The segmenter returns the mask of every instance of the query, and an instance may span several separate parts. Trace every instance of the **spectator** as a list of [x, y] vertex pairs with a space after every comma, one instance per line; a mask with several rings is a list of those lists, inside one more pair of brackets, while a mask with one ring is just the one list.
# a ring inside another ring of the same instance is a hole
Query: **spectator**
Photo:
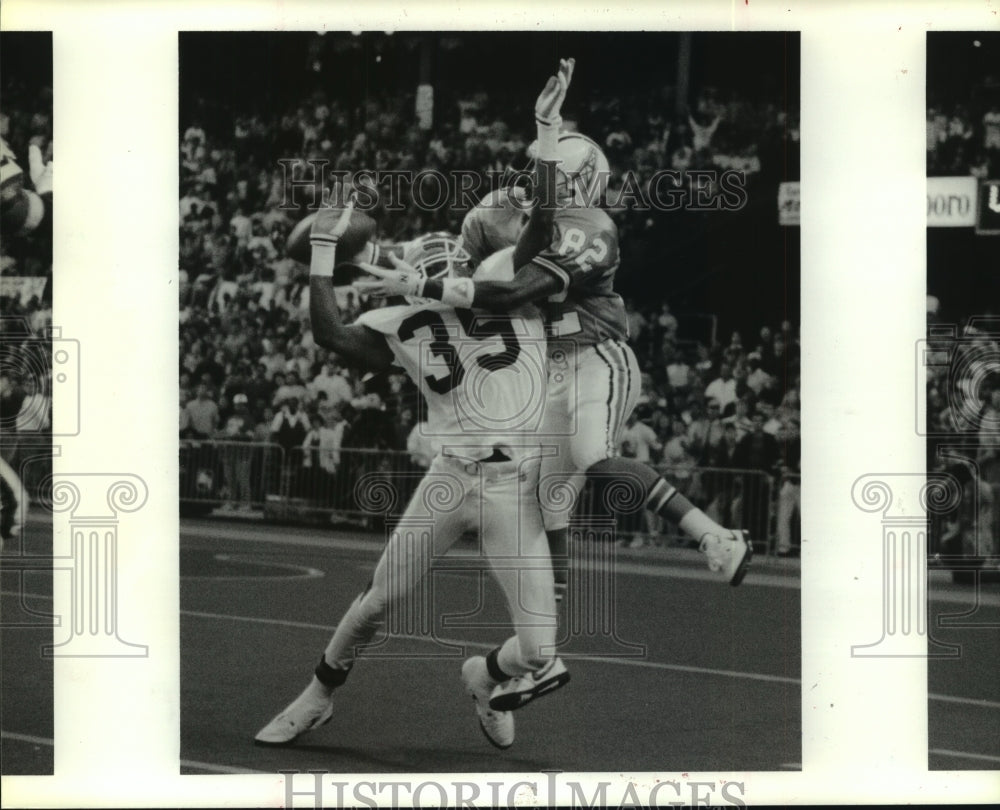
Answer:
[[[776, 438], [763, 431], [764, 417], [758, 413], [751, 417], [752, 430], [738, 441], [732, 461], [736, 467], [747, 471], [764, 472], [769, 477], [773, 474], [780, 457], [779, 447]], [[758, 475], [743, 475], [741, 483], [741, 493], [734, 504], [734, 519], [738, 514], [741, 524], [749, 528], [753, 536], [763, 538], [767, 537], [767, 512], [770, 490], [765, 483], [765, 479]]]
[[284, 401], [279, 412], [275, 416], [271, 425], [270, 440], [278, 445], [283, 451], [282, 475], [284, 491], [294, 491], [296, 487], [297, 470], [301, 468], [302, 444], [310, 428], [309, 422], [305, 412], [301, 410], [299, 400], [293, 396]]
[[735, 410], [733, 414], [723, 419], [724, 424], [731, 424], [735, 427], [737, 439], [739, 441], [753, 430], [753, 426], [751, 415], [755, 410], [750, 396], [744, 396], [736, 401]]
[[343, 422], [339, 420], [335, 424], [328, 427], [321, 415], [317, 413], [310, 418], [310, 429], [302, 443], [303, 456], [302, 460], [303, 470], [302, 482], [305, 495], [322, 506], [331, 506], [335, 504], [334, 489], [336, 475], [340, 462], [340, 452], [343, 436]]
[[207, 439], [212, 437], [217, 431], [219, 424], [219, 408], [216, 402], [211, 397], [209, 386], [204, 383], [200, 383], [197, 388], [196, 398], [188, 402], [185, 407], [188, 417], [191, 434], [195, 438]]
[[249, 445], [254, 433], [254, 423], [248, 407], [248, 397], [242, 393], [237, 393], [233, 398], [233, 413], [227, 418], [224, 428], [216, 435], [221, 443], [220, 447], [223, 464], [224, 479], [228, 492], [228, 500], [223, 508], [232, 509], [237, 507], [243, 512], [251, 509], [251, 467], [253, 452]]
[[790, 410], [784, 409], [781, 415], [781, 426], [776, 435], [780, 450], [781, 462], [776, 526], [777, 540], [776, 550], [779, 556], [787, 556], [793, 552], [793, 539], [801, 508], [801, 490], [799, 474], [800, 456], [800, 443], [798, 419]]
[[715, 399], [725, 414], [727, 407], [736, 402], [736, 382], [732, 374], [732, 368], [729, 364], [724, 362], [720, 366], [719, 376], [715, 379], [705, 388], [704, 395], [706, 399]]
[[664, 352], [664, 359], [666, 363], [666, 370], [668, 385], [675, 391], [687, 391], [691, 385], [691, 368], [680, 353], [671, 344], [670, 348]]
[[619, 443], [621, 447], [626, 442], [633, 448], [630, 456], [647, 464], [651, 462], [653, 453], [659, 454], [663, 450], [663, 446], [658, 439], [654, 430], [646, 424], [638, 419], [638, 414], [634, 411], [628, 418]]
[[697, 461], [689, 451], [689, 444], [686, 434], [686, 426], [682, 419], [675, 419], [672, 429], [672, 435], [663, 448], [663, 465], [667, 468], [676, 488], [683, 494], [690, 498], [696, 497], [693, 486], [694, 476], [697, 466]]
[[315, 394], [321, 391], [325, 393], [331, 406], [336, 406], [350, 401], [354, 395], [350, 385], [338, 365], [330, 361], [324, 363], [320, 372], [311, 382], [309, 388]]
[[722, 417], [720, 405], [716, 399], [710, 399], [707, 404], [707, 414], [705, 422], [704, 440], [701, 446], [702, 448], [700, 459], [703, 464], [713, 465], [713, 460], [724, 437], [727, 420]]
[[748, 374], [746, 380], [747, 387], [758, 397], [770, 383], [773, 377], [761, 368], [761, 353], [755, 351], [747, 355]]
[[[282, 382], [280, 382], [273, 396], [271, 404], [276, 407], [281, 407], [282, 403], [290, 399], [294, 399], [300, 403], [308, 402], [310, 398], [309, 392], [302, 384], [297, 372], [291, 370]], [[277, 382], [279, 375], [276, 375]]]

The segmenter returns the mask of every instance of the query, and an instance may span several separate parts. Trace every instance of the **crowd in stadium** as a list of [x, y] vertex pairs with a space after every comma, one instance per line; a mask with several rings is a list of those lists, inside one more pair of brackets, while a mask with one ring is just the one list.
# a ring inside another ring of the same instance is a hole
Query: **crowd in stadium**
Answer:
[[[1000, 348], [1000, 327], [995, 298], [986, 292], [995, 286], [996, 236], [953, 228], [929, 228], [928, 233], [928, 274], [927, 341], [925, 345], [927, 468], [934, 475], [945, 475], [962, 490], [957, 506], [944, 514], [931, 514], [931, 551], [947, 556], [1000, 557], [1000, 374], [996, 372]], [[928, 39], [927, 171], [929, 176], [972, 176], [982, 181], [1000, 176], [1000, 78], [996, 58], [1000, 41], [996, 34], [968, 34], [955, 32]]]
[[[413, 126], [413, 97], [369, 99], [363, 108], [349, 109], [319, 93], [292, 101], [274, 117], [232, 112], [233, 130], [212, 131], [198, 116], [184, 122], [181, 139], [180, 260], [181, 437], [278, 442], [296, 472], [301, 492], [319, 497], [318, 477], [336, 476], [342, 448], [406, 451], [416, 467], [426, 467], [428, 457], [415, 422], [418, 413], [417, 392], [403, 376], [364, 381], [315, 344], [309, 328], [308, 269], [285, 255], [285, 238], [301, 213], [282, 205], [292, 200], [309, 204], [301, 183], [313, 170], [301, 160], [292, 174], [275, 165], [275, 155], [329, 160], [331, 170], [351, 171], [374, 165], [386, 170], [473, 169], [483, 174], [527, 166], [525, 137], [507, 123], [527, 99], [476, 94], [445, 106], [428, 132]], [[718, 467], [765, 471], [794, 508], [797, 493], [799, 414], [797, 333], [790, 323], [761, 324], [753, 335], [730, 334], [725, 342], [684, 336], [667, 304], [648, 306], [628, 302], [632, 341], [643, 369], [643, 398], [620, 450], [670, 467], [688, 495], [723, 512], [732, 505], [698, 469]], [[627, 168], [646, 180], [657, 169], [738, 168], [752, 181], [773, 141], [797, 137], [796, 123], [774, 105], [752, 105], [707, 91], [701, 94], [684, 120], [667, 121], [659, 95], [594, 102], [569, 125], [599, 136], [618, 179]], [[438, 228], [457, 233], [467, 207], [429, 211], [413, 202], [413, 190], [403, 183], [403, 211], [385, 211], [385, 195], [372, 212], [384, 240], [402, 240]], [[640, 239], [650, 215], [618, 210], [615, 214], [627, 251]], [[341, 301], [348, 320], [374, 303], [346, 288]], [[235, 472], [225, 477], [231, 507], [248, 508], [247, 486], [227, 485]], [[530, 107], [520, 117], [531, 124]]]
[[939, 316], [937, 298], [929, 300], [928, 323], [929, 329], [925, 355], [928, 470], [935, 474], [946, 474], [961, 490], [960, 504], [944, 515], [933, 514], [931, 539], [934, 550], [942, 554], [968, 556], [1000, 556], [1000, 375], [996, 371], [1000, 350], [1000, 318], [979, 318], [978, 323], [966, 321], [952, 333], [934, 333], [945, 323]]
[[48, 335], [52, 320], [51, 297], [52, 257], [51, 211], [52, 199], [52, 103], [51, 74], [38, 73], [26, 76], [5, 69], [0, 90], [0, 137], [2, 141], [3, 182], [2, 233], [0, 261], [3, 283], [0, 305], [4, 316], [0, 330], [0, 422], [3, 434], [3, 459], [22, 475], [27, 486], [32, 488], [45, 477], [51, 465], [51, 341]]
[[970, 175], [982, 179], [995, 176], [1000, 169], [1000, 103], [970, 103], [930, 105], [927, 112], [927, 151], [928, 173], [933, 176]]
[[[1000, 172], [1000, 74], [997, 70], [996, 56], [998, 51], [996, 35], [948, 34], [939, 39], [929, 54], [926, 123], [928, 176], [951, 176], [972, 175], [980, 179], [995, 178]], [[938, 59], [947, 61], [952, 66], [947, 70], [937, 70]]]

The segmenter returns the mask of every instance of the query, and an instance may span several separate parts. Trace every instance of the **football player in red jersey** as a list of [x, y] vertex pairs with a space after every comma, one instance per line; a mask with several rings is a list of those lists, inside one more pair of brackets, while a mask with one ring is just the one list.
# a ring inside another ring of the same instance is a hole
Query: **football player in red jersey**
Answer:
[[[385, 295], [408, 294], [440, 300], [451, 305], [505, 311], [529, 301], [544, 304], [548, 332], [549, 378], [544, 434], [557, 440], [559, 452], [544, 461], [539, 493], [553, 557], [565, 557], [568, 521], [586, 474], [601, 480], [628, 481], [640, 488], [644, 507], [678, 523], [682, 531], [698, 540], [711, 568], [733, 587], [742, 581], [754, 550], [746, 531], [726, 529], [709, 518], [647, 464], [616, 456], [617, 437], [640, 396], [640, 374], [635, 357], [627, 342], [628, 330], [623, 300], [612, 289], [619, 260], [618, 228], [599, 204], [607, 183], [610, 165], [596, 143], [579, 133], [559, 133], [561, 105], [572, 75], [573, 63], [562, 59], [558, 76], [550, 78], [535, 106], [539, 137], [530, 149], [537, 163], [555, 166], [553, 226], [549, 246], [518, 267], [514, 282], [443, 279], [424, 280], [395, 258], [396, 271], [368, 265], [364, 268], [382, 280], [360, 284], [367, 291]], [[569, 483], [573, 497], [565, 498], [560, 486]], [[551, 199], [551, 190], [542, 187], [538, 193]]]

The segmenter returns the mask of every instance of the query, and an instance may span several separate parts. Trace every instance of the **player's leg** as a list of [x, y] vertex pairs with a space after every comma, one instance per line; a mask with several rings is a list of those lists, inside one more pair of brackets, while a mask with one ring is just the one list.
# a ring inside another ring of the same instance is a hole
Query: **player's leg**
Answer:
[[567, 369], [561, 373], [557, 371], [552, 373], [547, 384], [545, 413], [541, 433], [543, 449], [538, 488], [538, 497], [553, 570], [556, 600], [561, 601], [568, 583], [568, 526], [585, 479], [583, 472], [574, 465], [570, 448], [570, 443], [574, 429], [568, 404], [571, 396], [575, 396], [575, 380]]
[[[534, 464], [522, 468], [521, 476], [507, 474], [485, 487], [482, 532], [484, 551], [490, 560], [494, 574], [505, 595], [515, 634], [485, 656], [471, 659], [465, 665], [467, 678], [474, 679], [481, 695], [489, 695], [489, 705], [492, 710], [511, 711], [565, 684], [570, 678], [565, 666], [555, 655], [557, 619], [549, 551], [537, 503], [533, 497], [538, 467]], [[510, 521], [510, 514], [517, 514], [517, 521]]]
[[[467, 510], [458, 507], [458, 501], [465, 499], [467, 481], [458, 477], [451, 466], [438, 457], [421, 480], [397, 526], [393, 529], [368, 586], [354, 600], [338, 624], [317, 665], [310, 683], [298, 697], [257, 734], [256, 741], [261, 744], [282, 745], [294, 741], [299, 735], [328, 721], [333, 715], [332, 695], [335, 689], [344, 684], [355, 662], [360, 648], [369, 643], [383, 625], [387, 609], [409, 597], [419, 582], [427, 575], [434, 557], [443, 553], [457, 540], [468, 521]], [[434, 502], [440, 508], [430, 524], [425, 493], [433, 487], [440, 487], [439, 493], [444, 500], [435, 497]]]
[[753, 550], [746, 533], [727, 529], [719, 525], [681, 494], [653, 468], [636, 460], [616, 456], [617, 443], [623, 425], [636, 404], [639, 395], [640, 375], [634, 353], [625, 343], [607, 341], [593, 348], [594, 352], [582, 360], [578, 369], [578, 396], [575, 404], [577, 429], [572, 442], [573, 459], [577, 466], [599, 480], [617, 482], [632, 491], [618, 494], [620, 500], [640, 505], [678, 524], [681, 530], [700, 542], [700, 548], [706, 555], [711, 570], [720, 572], [731, 585], [741, 583]]

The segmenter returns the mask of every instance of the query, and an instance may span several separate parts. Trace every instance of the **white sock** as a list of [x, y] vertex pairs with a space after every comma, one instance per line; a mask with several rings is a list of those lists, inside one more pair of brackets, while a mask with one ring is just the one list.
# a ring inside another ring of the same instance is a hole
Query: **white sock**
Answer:
[[512, 636], [506, 640], [501, 647], [497, 657], [497, 663], [502, 671], [512, 676], [518, 676], [533, 671], [533, 668], [526, 665], [520, 651], [520, 644], [517, 636]]
[[683, 516], [679, 522], [679, 527], [684, 533], [693, 538], [700, 541], [705, 534], [713, 534], [723, 539], [732, 537], [732, 532], [719, 525], [696, 507]]

